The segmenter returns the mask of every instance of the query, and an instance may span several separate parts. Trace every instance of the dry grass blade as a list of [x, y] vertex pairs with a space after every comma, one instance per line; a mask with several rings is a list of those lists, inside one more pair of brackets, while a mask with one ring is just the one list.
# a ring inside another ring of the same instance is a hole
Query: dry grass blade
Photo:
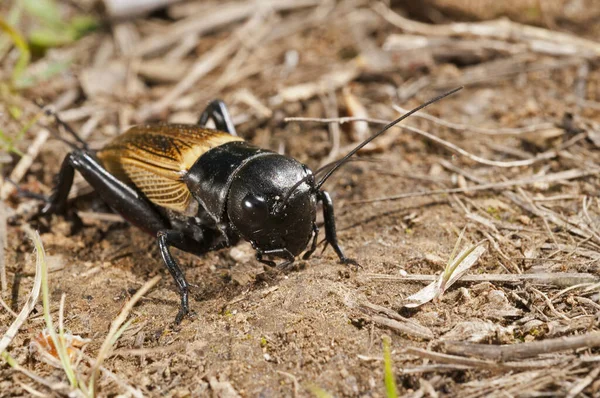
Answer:
[[100, 349], [94, 365], [93, 366], [91, 372], [90, 388], [91, 394], [95, 396], [96, 394], [100, 368], [104, 360], [108, 357], [116, 340], [120, 334], [124, 331], [121, 327], [126, 320], [129, 314], [137, 302], [153, 287], [160, 281], [161, 277], [162, 276], [158, 275], [152, 279], [145, 283], [127, 303], [121, 311], [118, 317], [111, 323], [111, 327]]
[[19, 313], [16, 319], [14, 320], [0, 340], [0, 353], [5, 351], [18, 332], [19, 329], [25, 321], [35, 306], [39, 297], [42, 281], [42, 272], [43, 262], [45, 261], [44, 250], [41, 240], [37, 231], [33, 231], [29, 230], [30, 236], [34, 243], [36, 250], [36, 271], [33, 286], [25, 304]]
[[246, 37], [254, 35], [256, 30], [261, 28], [265, 16], [258, 11], [253, 18], [249, 20], [241, 27], [232, 33], [226, 41], [218, 44], [210, 50], [202, 55], [191, 67], [184, 78], [180, 81], [167, 93], [154, 103], [143, 107], [136, 115], [136, 120], [143, 121], [159, 114], [168, 108], [173, 102], [192, 88], [200, 79], [219, 66], [242, 45]]
[[404, 306], [408, 308], [414, 308], [422, 305], [440, 296], [451, 286], [458, 280], [476, 263], [486, 250], [483, 244], [487, 241], [483, 241], [463, 250], [458, 256], [454, 257], [455, 252], [459, 246], [462, 235], [461, 233], [453, 252], [443, 273], [433, 282], [418, 292], [407, 298]]
[[[35, 140], [33, 142], [29, 147], [26, 154], [21, 158], [10, 174], [10, 180], [15, 183], [19, 183], [31, 166], [34, 160], [50, 135], [49, 131], [45, 129], [41, 129], [38, 133]], [[15, 189], [14, 185], [5, 181], [0, 190], [0, 200], [5, 200]]]
[[406, 32], [434, 36], [463, 36], [467, 35], [505, 40], [510, 39], [527, 43], [531, 51], [557, 55], [577, 55], [581, 57], [587, 57], [594, 58], [600, 55], [600, 43], [575, 36], [570, 34], [522, 24], [505, 19], [500, 19], [491, 21], [468, 23], [453, 23], [445, 25], [431, 25], [407, 19], [394, 12], [382, 3], [375, 3], [372, 8], [389, 22]]
[[[147, 37], [137, 45], [134, 51], [134, 55], [140, 57], [168, 47], [191, 35], [201, 35], [225, 25], [248, 18], [257, 11], [257, 4], [253, 3], [233, 2], [229, 2], [224, 4], [219, 4], [212, 13], [208, 14], [203, 13], [191, 16], [179, 22], [172, 24], [167, 33], [161, 33]], [[267, 0], [259, 3], [259, 7], [266, 9], [273, 9], [277, 11], [284, 11], [307, 7], [318, 5], [321, 2], [317, 0]]]
[[40, 241], [40, 246], [35, 248], [41, 253], [42, 260], [41, 261], [41, 284], [43, 308], [43, 314], [47, 329], [50, 335], [64, 371], [72, 388], [77, 389], [80, 385], [79, 381], [74, 370], [65, 344], [64, 335], [61, 330], [60, 335], [57, 335], [50, 312], [49, 286], [48, 281], [48, 271], [44, 251]]

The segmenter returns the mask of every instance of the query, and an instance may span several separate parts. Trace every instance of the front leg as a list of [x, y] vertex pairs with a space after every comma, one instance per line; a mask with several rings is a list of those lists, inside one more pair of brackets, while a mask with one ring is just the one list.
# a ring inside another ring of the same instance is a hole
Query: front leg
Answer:
[[[294, 263], [295, 259], [294, 255], [288, 250], [284, 248], [280, 249], [263, 250], [256, 248], [256, 260], [271, 267], [276, 267], [280, 269], [285, 269]], [[285, 259], [285, 261], [278, 265], [273, 261], [268, 260], [264, 259], [264, 255], [279, 257]]]
[[350, 264], [360, 266], [356, 261], [345, 256], [338, 242], [335, 222], [333, 202], [329, 194], [325, 191], [319, 191], [317, 195], [318, 200], [322, 201], [324, 221], [326, 237], [326, 242], [330, 244], [338, 256], [341, 263], [348, 265]]

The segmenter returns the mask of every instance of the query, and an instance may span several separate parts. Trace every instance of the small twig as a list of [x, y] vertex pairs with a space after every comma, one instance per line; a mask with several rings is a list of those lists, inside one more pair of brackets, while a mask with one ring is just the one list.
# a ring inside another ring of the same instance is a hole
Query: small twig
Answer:
[[125, 219], [121, 215], [113, 213], [102, 213], [87, 211], [78, 211], [77, 214], [80, 218], [84, 219], [118, 223], [119, 222], [125, 222]]
[[[128, 383], [121, 379], [114, 373], [108, 369], [103, 366], [98, 367], [107, 377], [111, 379], [117, 384], [130, 393], [134, 397], [139, 398], [143, 398], [144, 396], [140, 390], [128, 384]], [[94, 367], [97, 361], [84, 353], [82, 353], [83, 358], [89, 363], [91, 367]]]
[[[537, 274], [485, 274], [465, 275], [461, 277], [460, 282], [471, 282], [478, 283], [483, 282], [506, 283], [517, 283], [528, 282], [541, 285], [551, 285], [561, 287], [568, 287], [585, 283], [588, 284], [600, 281], [600, 278], [592, 274], [586, 273], [539, 273]], [[364, 274], [367, 279], [374, 280], [396, 282], [429, 282], [437, 279], [438, 275], [432, 275], [414, 274], [405, 276], [401, 276], [380, 274]]]
[[423, 333], [422, 330], [427, 328], [422, 327], [418, 328], [411, 327], [410, 324], [400, 322], [396, 320], [383, 317], [381, 316], [375, 315], [370, 318], [375, 324], [389, 328], [401, 334], [425, 340], [430, 340], [435, 337], [431, 331], [428, 331], [428, 333]]
[[586, 377], [580, 380], [576, 383], [571, 388], [565, 398], [574, 398], [580, 395], [587, 386], [596, 380], [596, 379], [600, 373], [600, 367], [597, 367], [591, 371]]
[[368, 313], [383, 314], [387, 316], [387, 318], [377, 315], [372, 315], [372, 321], [377, 324], [384, 326], [410, 336], [426, 340], [432, 340], [435, 336], [431, 330], [415, 321], [404, 317], [397, 313], [397, 312], [385, 307], [374, 304], [367, 301], [364, 301], [359, 304], [359, 308], [363, 311]]
[[[524, 201], [512, 192], [504, 192], [503, 195], [525, 210], [541, 218], [546, 218], [551, 222], [563, 228], [569, 232], [587, 239], [589, 238], [593, 238], [593, 236], [589, 230], [581, 228], [572, 222], [563, 220], [560, 215], [548, 209], [544, 209], [539, 206], [532, 206], [531, 204]], [[596, 243], [600, 243], [600, 240], [592, 239]]]
[[446, 342], [442, 343], [445, 351], [453, 354], [471, 356], [496, 361], [502, 361], [502, 362], [532, 357], [543, 354], [549, 354], [563, 351], [597, 347], [600, 346], [600, 332], [593, 332], [579, 336], [572, 336], [511, 345], [499, 345], [473, 344], [461, 342]]
[[[479, 163], [491, 166], [507, 168], [525, 166], [529, 166], [541, 161], [551, 159], [557, 156], [557, 151], [553, 150], [541, 153], [532, 158], [528, 159], [513, 161], [496, 161], [480, 157], [469, 152], [456, 145], [425, 131], [412, 126], [402, 125], [396, 125], [395, 127], [404, 129], [422, 136], [443, 146], [450, 150]], [[342, 123], [354, 121], [364, 121], [377, 124], [387, 125], [389, 121], [379, 119], [350, 117], [340, 118], [320, 118], [298, 117], [290, 117], [283, 120], [287, 122], [294, 121], [306, 121], [322, 123]]]
[[597, 230], [596, 224], [592, 219], [588, 211], [589, 205], [587, 200], [587, 196], [584, 196], [582, 206], [583, 213], [591, 232], [594, 236], [594, 237], [600, 241], [600, 231]]
[[[356, 62], [352, 61], [346, 66], [338, 69], [333, 72], [321, 76], [317, 81], [285, 87], [279, 90], [277, 95], [270, 99], [270, 103], [274, 105], [284, 102], [295, 102], [308, 99], [320, 94], [343, 87], [356, 78], [361, 73], [361, 66]], [[361, 118], [341, 118], [344, 119], [353, 119], [347, 121], [368, 121]], [[292, 120], [298, 120], [298, 118], [286, 118], [285, 121]]]
[[432, 25], [407, 19], [394, 12], [382, 3], [377, 2], [371, 7], [390, 23], [400, 28], [405, 32], [420, 34], [427, 36], [472, 36], [506, 40], [520, 41], [528, 44], [530, 50], [536, 52], [557, 55], [575, 55], [582, 57], [594, 58], [600, 55], [600, 43], [575, 36], [571, 34], [513, 22], [508, 19], [499, 19], [490, 21], [478, 22], [453, 23], [442, 25]]
[[[493, 370], [518, 370], [535, 369], [542, 366], [538, 361], [529, 363], [504, 363], [493, 360], [486, 360], [471, 358], [467, 358], [463, 356], [445, 354], [415, 347], [409, 347], [405, 351], [409, 354], [439, 362], [449, 364], [455, 364]], [[543, 366], [548, 366], [546, 361]]]
[[395, 200], [412, 197], [427, 196], [445, 194], [471, 192], [486, 190], [490, 190], [503, 189], [518, 186], [529, 185], [543, 182], [547, 183], [565, 181], [585, 177], [591, 175], [600, 174], [600, 170], [586, 170], [573, 169], [564, 171], [540, 176], [535, 176], [518, 180], [505, 181], [497, 183], [484, 183], [477, 185], [464, 188], [455, 188], [435, 190], [415, 192], [410, 192], [402, 194], [384, 197], [352, 201], [347, 204], [360, 204], [391, 200]]
[[530, 289], [542, 298], [552, 313], [556, 316], [562, 319], [567, 321], [571, 321], [571, 319], [564, 314], [558, 311], [554, 306], [548, 296], [539, 290], [533, 287], [529, 287]]
[[[514, 128], [487, 128], [455, 123], [447, 121], [424, 112], [425, 111], [420, 111], [412, 116], [421, 118], [454, 130], [463, 131], [468, 131], [488, 135], [518, 135], [525, 134], [541, 130], [546, 130], [555, 127], [555, 123], [546, 123], [534, 124], [522, 127]], [[402, 114], [408, 112], [403, 108], [395, 104], [391, 106], [398, 112]]]

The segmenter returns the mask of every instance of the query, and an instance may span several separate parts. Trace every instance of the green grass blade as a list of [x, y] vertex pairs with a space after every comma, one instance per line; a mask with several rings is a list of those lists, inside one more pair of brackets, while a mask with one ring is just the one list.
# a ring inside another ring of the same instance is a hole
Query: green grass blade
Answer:
[[386, 393], [386, 398], [397, 398], [398, 396], [397, 388], [393, 371], [393, 367], [391, 355], [391, 350], [390, 346], [391, 344], [389, 336], [383, 336], [382, 342], [383, 344], [384, 366], [384, 381]]
[[60, 359], [62, 365], [69, 382], [73, 388], [77, 388], [77, 379], [72, 367], [71, 364], [64, 341], [56, 333], [50, 313], [50, 308], [48, 282], [48, 273], [45, 252], [39, 235], [36, 233], [34, 236], [34, 243], [38, 255], [37, 259], [41, 262], [42, 278], [42, 295], [43, 311], [45, 322]]
[[10, 25], [1, 18], [0, 19], [0, 30], [4, 31], [11, 39], [18, 50], [20, 54], [12, 73], [12, 80], [16, 82], [22, 74], [29, 63], [31, 58], [31, 54], [28, 46], [24, 38]]

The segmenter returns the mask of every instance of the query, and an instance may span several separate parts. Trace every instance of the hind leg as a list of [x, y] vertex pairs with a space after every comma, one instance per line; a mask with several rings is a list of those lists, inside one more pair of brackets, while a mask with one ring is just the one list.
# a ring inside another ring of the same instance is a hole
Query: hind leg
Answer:
[[189, 312], [188, 303], [188, 285], [183, 272], [169, 251], [169, 246], [175, 246], [187, 251], [191, 248], [205, 246], [203, 242], [195, 241], [184, 235], [179, 231], [172, 230], [170, 224], [144, 196], [106, 171], [100, 163], [88, 152], [81, 150], [75, 150], [68, 155], [63, 162], [58, 177], [58, 183], [48, 205], [41, 212], [46, 215], [66, 211], [67, 199], [73, 180], [75, 170], [81, 173], [84, 178], [89, 182], [101, 198], [108, 205], [134, 225], [157, 237], [160, 252], [166, 266], [177, 284], [181, 298], [181, 307], [175, 322], [180, 322], [183, 316]]
[[197, 124], [204, 127], [210, 118], [214, 121], [217, 130], [224, 131], [234, 136], [238, 136], [236, 131], [230, 115], [228, 111], [227, 107], [223, 101], [218, 99], [210, 102], [206, 109], [204, 110], [199, 119]]

